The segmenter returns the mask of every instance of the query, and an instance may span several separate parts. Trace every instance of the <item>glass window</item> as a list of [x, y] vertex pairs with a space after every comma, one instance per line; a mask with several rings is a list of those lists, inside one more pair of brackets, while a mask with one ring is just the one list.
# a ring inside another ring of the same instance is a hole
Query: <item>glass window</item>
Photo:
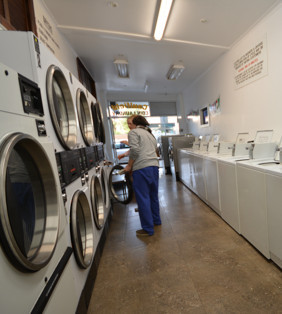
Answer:
[[62, 135], [66, 140], [68, 136], [68, 129], [69, 131], [68, 124], [68, 117], [66, 105], [63, 93], [61, 88], [58, 82], [54, 77], [52, 82], [53, 86], [53, 97], [55, 104], [54, 103], [54, 108], [56, 112], [56, 116], [58, 124], [60, 128], [60, 131]]
[[6, 195], [9, 219], [11, 227], [14, 237], [21, 252], [26, 258], [30, 258], [35, 255], [40, 246], [45, 232], [46, 214], [44, 189], [39, 172], [36, 166], [28, 152], [23, 147], [16, 145], [12, 151], [9, 158], [6, 175]]

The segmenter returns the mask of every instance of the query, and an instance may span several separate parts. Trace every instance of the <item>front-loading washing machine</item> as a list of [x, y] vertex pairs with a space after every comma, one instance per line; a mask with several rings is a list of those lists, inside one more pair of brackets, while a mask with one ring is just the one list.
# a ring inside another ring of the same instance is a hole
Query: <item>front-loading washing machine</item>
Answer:
[[68, 246], [66, 234], [66, 217], [61, 195], [59, 179], [56, 170], [56, 162], [53, 145], [46, 134], [43, 105], [41, 99], [40, 90], [36, 84], [4, 65], [0, 64], [0, 167], [1, 171], [0, 232], [0, 263], [1, 291], [0, 295], [1, 313], [42, 313], [52, 303], [55, 293], [62, 292], [61, 285], [65, 286], [63, 295], [71, 299], [69, 303], [60, 305], [62, 310], [72, 312], [76, 304], [71, 300], [75, 294], [74, 277], [65, 275], [71, 270], [69, 260], [72, 254], [72, 249]]
[[41, 93], [44, 111], [45, 123], [47, 135], [53, 143], [55, 150], [58, 151], [74, 149], [81, 144], [77, 142], [78, 124], [77, 114], [73, 97], [72, 75], [57, 59], [49, 49], [44, 44], [40, 43], [37, 37], [32, 32], [6, 31], [2, 31], [0, 34], [1, 47], [0, 54], [0, 60], [7, 65], [21, 74], [38, 84], [41, 89]]
[[[104, 195], [102, 189], [100, 177], [99, 166], [99, 162], [97, 154], [97, 149], [96, 145], [94, 146], [85, 147], [80, 149], [81, 157], [81, 168], [84, 169], [84, 175], [83, 177], [85, 182], [89, 188], [89, 194], [87, 194], [92, 208], [93, 217], [95, 225], [97, 230], [101, 230], [103, 228], [105, 220], [105, 214]], [[98, 233], [97, 238], [99, 239], [100, 235]]]
[[94, 221], [90, 201], [90, 192], [88, 180], [88, 169], [86, 165], [87, 158], [86, 153], [86, 148], [81, 148], [70, 151], [64, 151], [56, 153], [56, 157], [62, 192], [67, 213], [68, 227], [68, 244], [73, 247], [74, 255], [70, 261], [72, 268], [72, 272], [75, 279], [76, 293], [76, 299], [78, 303], [84, 288], [90, 269], [94, 257], [95, 251], [98, 241], [96, 234], [94, 232]]

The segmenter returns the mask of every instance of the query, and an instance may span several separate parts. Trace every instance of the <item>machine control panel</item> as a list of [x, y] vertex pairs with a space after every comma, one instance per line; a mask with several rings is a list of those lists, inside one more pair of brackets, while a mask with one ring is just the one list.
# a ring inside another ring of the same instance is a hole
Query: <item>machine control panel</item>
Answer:
[[100, 142], [97, 146], [98, 154], [98, 158], [99, 162], [100, 162], [104, 160], [104, 153], [103, 144], [101, 143]]
[[64, 151], [57, 153], [56, 154], [56, 158], [58, 170], [61, 186], [62, 188], [68, 185], [75, 180], [81, 176], [80, 154], [79, 150], [75, 150], [73, 151]]
[[93, 169], [91, 168], [95, 167], [95, 154], [94, 147], [92, 146], [88, 147], [85, 147], [84, 150], [85, 150], [87, 166], [88, 170]]
[[42, 101], [40, 89], [37, 84], [36, 84], [23, 76], [19, 74], [19, 82], [22, 99], [23, 107], [24, 112], [30, 114], [34, 114], [39, 116], [43, 116], [44, 114]]
[[86, 157], [86, 153], [84, 148], [80, 148], [82, 149], [79, 149], [79, 162], [80, 166], [81, 174], [83, 174], [88, 171], [88, 169]]

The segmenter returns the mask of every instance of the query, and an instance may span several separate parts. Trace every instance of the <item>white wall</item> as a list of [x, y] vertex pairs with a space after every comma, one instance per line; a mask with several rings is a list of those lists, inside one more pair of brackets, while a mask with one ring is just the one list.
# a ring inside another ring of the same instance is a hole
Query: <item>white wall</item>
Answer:
[[[78, 78], [78, 74], [76, 62], [77, 54], [71, 46], [66, 39], [57, 28], [56, 23], [54, 19], [46, 7], [42, 0], [35, 0], [34, 3], [34, 8], [35, 18], [38, 36], [39, 40], [47, 46], [61, 63], [76, 77]], [[1, 23], [0, 25], [0, 31], [6, 29]]]
[[[282, 28], [282, 5], [281, 3], [262, 20], [247, 34], [187, 89], [183, 93], [183, 99], [185, 107], [186, 115], [192, 110], [200, 109], [206, 105], [213, 103], [220, 95], [221, 105], [221, 114], [216, 116], [211, 117], [210, 127], [201, 127], [198, 121], [186, 120], [188, 130], [196, 135], [214, 134], [219, 132], [223, 140], [234, 141], [238, 132], [249, 132], [252, 139], [257, 130], [270, 129], [274, 129], [274, 140], [279, 140], [282, 135], [282, 40], [281, 32]], [[251, 48], [251, 44], [263, 38], [266, 34], [267, 40], [268, 66], [268, 75], [245, 86], [238, 89], [234, 89], [233, 62], [243, 53], [247, 51]]]
[[78, 78], [77, 64], [76, 63], [77, 54], [65, 38], [57, 28], [55, 21], [51, 14], [50, 14], [42, 0], [34, 1], [34, 5], [35, 17], [37, 29], [39, 40], [47, 46], [61, 63], [77, 78]]

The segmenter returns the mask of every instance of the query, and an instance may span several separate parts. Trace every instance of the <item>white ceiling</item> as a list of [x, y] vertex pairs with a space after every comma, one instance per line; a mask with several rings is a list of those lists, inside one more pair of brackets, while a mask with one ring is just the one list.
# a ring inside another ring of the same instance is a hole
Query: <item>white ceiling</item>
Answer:
[[[275, 0], [175, 0], [170, 15], [163, 39], [158, 42], [152, 38], [160, 1], [154, 0], [43, 0], [46, 6], [55, 19], [58, 27], [78, 54], [93, 77], [99, 89], [103, 89], [109, 92], [144, 92], [145, 81], [149, 82], [148, 94], [176, 94], [180, 92], [207, 69], [210, 65], [224, 53], [248, 30], [279, 1]], [[130, 79], [118, 78], [112, 61], [121, 54], [129, 60]], [[181, 60], [185, 67], [184, 72], [177, 81], [169, 81], [165, 78], [170, 65]], [[206, 19], [207, 23], [202, 23], [200, 19]], [[118, 4], [113, 8], [112, 3]]]

